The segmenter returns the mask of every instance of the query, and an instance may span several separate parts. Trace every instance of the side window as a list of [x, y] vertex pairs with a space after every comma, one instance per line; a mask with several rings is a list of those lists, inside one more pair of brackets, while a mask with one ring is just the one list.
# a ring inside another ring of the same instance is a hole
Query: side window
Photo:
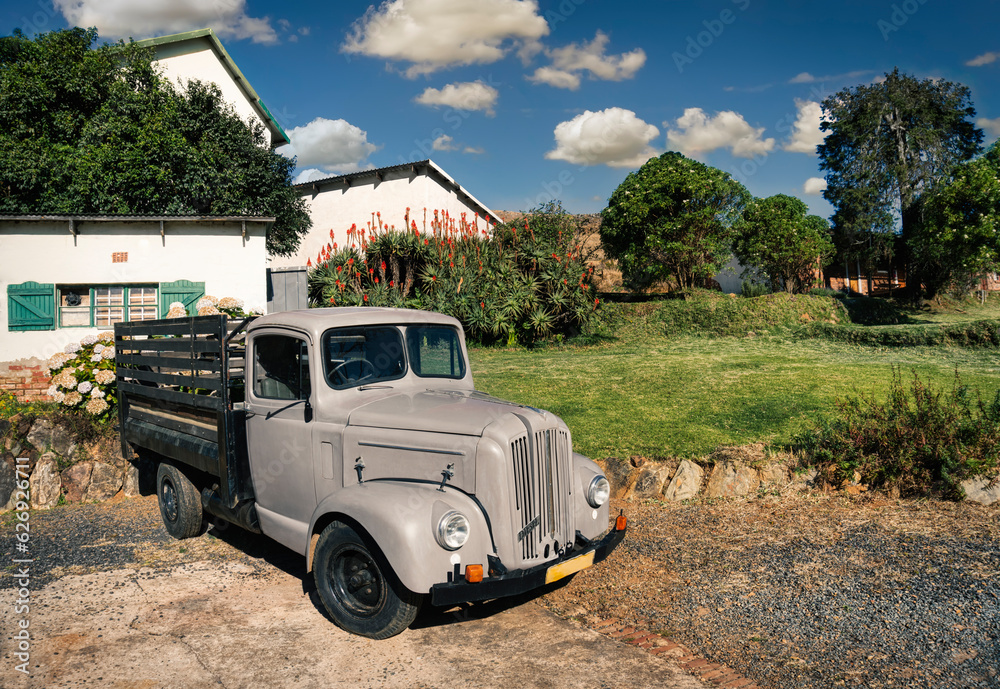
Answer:
[[254, 360], [254, 373], [253, 388], [255, 396], [267, 399], [290, 400], [308, 399], [310, 392], [309, 364], [307, 342], [294, 337], [282, 335], [263, 335], [255, 338], [253, 342]]

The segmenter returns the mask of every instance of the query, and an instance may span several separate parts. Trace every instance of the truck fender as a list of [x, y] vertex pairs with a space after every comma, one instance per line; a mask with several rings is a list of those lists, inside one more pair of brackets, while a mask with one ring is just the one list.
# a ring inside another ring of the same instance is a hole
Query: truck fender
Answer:
[[583, 455], [573, 452], [577, 482], [577, 496], [574, 501], [577, 529], [585, 538], [593, 540], [600, 536], [608, 528], [610, 513], [610, 501], [598, 508], [592, 508], [587, 501], [588, 489], [592, 480], [599, 476], [605, 476], [605, 472], [593, 461]]
[[[319, 536], [330, 522], [340, 521], [360, 528], [371, 538], [403, 586], [416, 593], [428, 593], [433, 584], [446, 582], [457, 566], [461, 576], [467, 564], [482, 564], [485, 572], [488, 568], [487, 556], [494, 553], [486, 517], [474, 499], [458, 490], [447, 486], [442, 490], [435, 484], [387, 480], [373, 480], [345, 487], [321, 501], [311, 518], [307, 554], [307, 571], [312, 571], [313, 557]], [[470, 522], [470, 534], [467, 542], [459, 549], [450, 551], [439, 545], [435, 537], [436, 528], [441, 517], [450, 510], [459, 510]]]

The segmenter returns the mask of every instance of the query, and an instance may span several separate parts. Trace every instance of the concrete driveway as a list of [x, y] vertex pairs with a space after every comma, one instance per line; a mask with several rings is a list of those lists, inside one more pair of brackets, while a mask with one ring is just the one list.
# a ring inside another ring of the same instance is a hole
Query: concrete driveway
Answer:
[[669, 658], [656, 656], [560, 618], [529, 601], [513, 607], [496, 602], [461, 611], [423, 613], [412, 628], [391, 639], [379, 642], [346, 634], [324, 617], [309, 578], [275, 568], [261, 575], [243, 563], [205, 561], [180, 565], [167, 570], [129, 569], [63, 577], [32, 593], [29, 676], [17, 671], [10, 607], [6, 603], [0, 687], [11, 688], [111, 687], [117, 689], [287, 687], [514, 687], [593, 688], [661, 687], [702, 689], [708, 685], [680, 670]]

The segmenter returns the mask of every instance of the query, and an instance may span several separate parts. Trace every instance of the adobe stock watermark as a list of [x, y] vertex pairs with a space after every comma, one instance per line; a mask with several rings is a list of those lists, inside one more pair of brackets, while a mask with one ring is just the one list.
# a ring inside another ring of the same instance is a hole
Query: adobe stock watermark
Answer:
[[54, 3], [43, 0], [37, 0], [36, 5], [39, 9], [32, 14], [30, 18], [22, 15], [20, 28], [23, 34], [29, 38], [47, 31], [52, 20], [57, 14]]
[[32, 633], [30, 629], [31, 585], [31, 565], [33, 558], [28, 557], [30, 553], [30, 511], [29, 468], [30, 460], [26, 458], [17, 458], [15, 468], [15, 491], [11, 498], [15, 501], [14, 508], [14, 556], [10, 573], [13, 579], [15, 598], [13, 609], [15, 617], [11, 619], [14, 629], [11, 634], [12, 642], [12, 654], [17, 662], [13, 669], [28, 676], [32, 641]]
[[901, 29], [909, 20], [911, 16], [915, 15], [924, 4], [926, 4], [927, 0], [904, 0], [904, 2], [897, 4], [895, 3], [891, 5], [892, 11], [888, 19], [880, 19], [876, 24], [882, 36], [884, 41], [888, 41], [891, 34]]
[[[738, 15], [728, 8], [721, 11], [717, 18], [703, 20], [702, 25], [706, 28], [694, 35], [687, 36], [684, 52], [674, 51], [671, 56], [680, 74], [682, 74], [686, 66], [691, 64], [713, 45], [718, 38], [724, 33], [726, 27], [735, 23]], [[742, 12], [750, 7], [750, 0], [730, 0]]]

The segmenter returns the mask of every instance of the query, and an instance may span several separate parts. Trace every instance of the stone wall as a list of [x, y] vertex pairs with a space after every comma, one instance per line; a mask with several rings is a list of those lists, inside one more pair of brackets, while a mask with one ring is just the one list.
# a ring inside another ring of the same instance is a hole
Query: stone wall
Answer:
[[0, 363], [0, 391], [11, 393], [22, 402], [43, 401], [49, 401], [52, 399], [45, 393], [50, 385], [50, 376], [44, 361], [37, 359], [28, 359], [11, 362]]
[[132, 496], [140, 494], [140, 468], [123, 458], [115, 436], [80, 443], [64, 421], [16, 415], [6, 420], [0, 418], [0, 437], [3, 441], [0, 463], [0, 513], [13, 509], [16, 482], [28, 474], [31, 508], [48, 509], [60, 503], [103, 501], [119, 495]]

